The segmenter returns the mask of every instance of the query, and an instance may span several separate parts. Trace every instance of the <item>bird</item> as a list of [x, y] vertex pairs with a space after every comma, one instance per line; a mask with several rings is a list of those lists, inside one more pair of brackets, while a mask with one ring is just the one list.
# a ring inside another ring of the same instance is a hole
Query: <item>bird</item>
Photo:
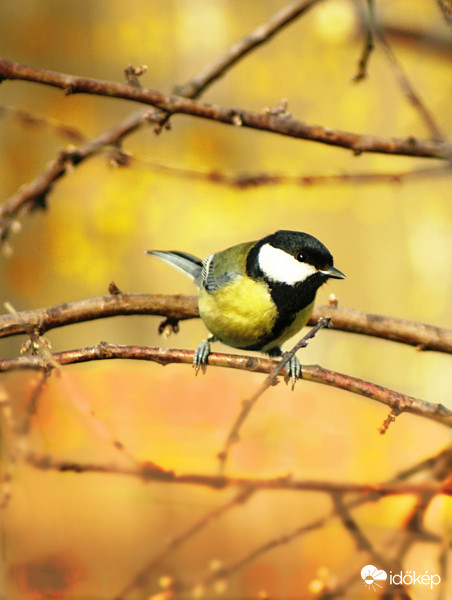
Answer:
[[[282, 357], [281, 345], [306, 325], [313, 310], [316, 293], [319, 287], [329, 279], [345, 279], [345, 274], [335, 267], [332, 255], [323, 243], [309, 233], [287, 230], [279, 230], [258, 240], [239, 244], [207, 256], [203, 261], [195, 256], [178, 251], [146, 250], [147, 254], [157, 257], [188, 275], [199, 289], [198, 304], [200, 316], [210, 333], [195, 349], [193, 362], [197, 374], [201, 366], [207, 365], [211, 342], [219, 341], [231, 347], [248, 351], [258, 351], [273, 357]], [[286, 372], [293, 385], [301, 375], [301, 364], [295, 355], [288, 363]]]

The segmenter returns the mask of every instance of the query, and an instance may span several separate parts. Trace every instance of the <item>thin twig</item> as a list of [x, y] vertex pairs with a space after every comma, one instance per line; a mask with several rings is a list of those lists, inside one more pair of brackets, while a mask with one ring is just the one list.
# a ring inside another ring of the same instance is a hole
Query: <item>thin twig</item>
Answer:
[[[202, 590], [219, 580], [225, 580], [268, 552], [290, 543], [296, 539], [310, 532], [324, 527], [327, 523], [336, 518], [340, 518], [346, 528], [355, 538], [358, 544], [358, 549], [365, 550], [378, 562], [379, 566], [385, 566], [389, 571], [391, 567], [399, 567], [401, 562], [399, 557], [389, 560], [375, 550], [370, 542], [356, 525], [356, 521], [351, 517], [351, 510], [370, 502], [378, 501], [382, 496], [377, 494], [355, 496], [352, 500], [337, 502], [337, 498], [344, 495], [339, 491], [327, 490], [333, 499], [333, 508], [330, 513], [313, 521], [298, 526], [287, 532], [275, 536], [249, 551], [239, 558], [215, 571], [209, 573], [195, 582], [188, 585], [177, 585], [174, 590], [176, 595], [182, 592]], [[320, 597], [325, 599], [343, 595], [350, 585], [360, 578], [361, 567], [349, 574], [332, 588], [326, 587]], [[388, 481], [389, 486], [406, 479], [407, 473], [403, 471]], [[412, 475], [424, 467], [424, 461], [418, 465], [414, 465], [411, 470]], [[401, 598], [409, 598], [406, 588], [398, 589]], [[433, 468], [436, 459], [441, 460], [441, 454], [429, 460]], [[418, 493], [428, 493], [424, 488]], [[390, 540], [389, 547], [393, 546]]]
[[[228, 173], [217, 170], [205, 170], [184, 168], [138, 157], [126, 152], [121, 151], [120, 166], [134, 166], [147, 168], [164, 175], [208, 182], [213, 184], [229, 186], [241, 190], [263, 186], [292, 184], [305, 186], [337, 184], [367, 184], [390, 183], [399, 184], [412, 179], [450, 177], [452, 173], [452, 168], [448, 165], [437, 167], [427, 167], [395, 172], [341, 172], [329, 174], [309, 174], [282, 172]], [[59, 135], [67, 138], [71, 141], [84, 142], [88, 140], [87, 136], [72, 126], [38, 113], [9, 106], [0, 106], [0, 117], [5, 112], [12, 114], [22, 124], [27, 127], [50, 127]], [[74, 153], [78, 160], [77, 164], [83, 160], [84, 155], [82, 149], [77, 149]], [[115, 134], [111, 139], [110, 146], [117, 145], [120, 141]], [[121, 128], [121, 138], [125, 137], [131, 130], [126, 128]], [[98, 151], [109, 147], [100, 145]], [[116, 157], [112, 155], [112, 162]]]
[[27, 463], [40, 470], [79, 473], [95, 473], [109, 475], [118, 475], [137, 478], [145, 482], [153, 481], [177, 485], [191, 485], [216, 490], [222, 490], [233, 487], [248, 488], [257, 491], [265, 490], [272, 491], [312, 492], [360, 494], [378, 499], [377, 497], [411, 494], [416, 495], [428, 493], [450, 495], [451, 491], [441, 483], [433, 482], [412, 483], [408, 482], [400, 483], [394, 480], [388, 482], [376, 483], [337, 482], [305, 479], [297, 479], [290, 476], [264, 478], [242, 477], [196, 473], [182, 473], [178, 474], [172, 470], [164, 470], [144, 462], [141, 466], [126, 466], [122, 464], [86, 463], [75, 461], [56, 459], [50, 456], [42, 456], [29, 452], [24, 458]]
[[381, 29], [376, 28], [375, 33], [378, 40], [382, 46], [396, 76], [399, 85], [414, 108], [418, 113], [424, 122], [427, 128], [431, 133], [434, 140], [440, 142], [445, 139], [433, 116], [420, 97], [409, 80], [401, 64], [397, 58], [389, 42]]
[[379, 26], [386, 36], [397, 43], [402, 43], [406, 47], [411, 43], [422, 56], [433, 53], [438, 54], [442, 60], [450, 61], [452, 54], [452, 38], [449, 31], [444, 32], [434, 24], [430, 29], [426, 29], [422, 25], [415, 27], [413, 23], [403, 22], [396, 23], [388, 21], [379, 21]]
[[74, 143], [79, 143], [87, 140], [87, 136], [74, 126], [62, 122], [54, 118], [32, 111], [23, 109], [8, 105], [4, 105], [0, 107], [0, 117], [6, 114], [10, 115], [28, 130], [34, 128], [36, 129], [49, 128], [59, 135]]
[[[50, 457], [40, 457], [30, 453], [25, 457], [28, 463], [39, 469], [78, 473], [93, 472], [104, 474], [117, 474], [136, 477], [144, 481], [159, 481], [163, 482], [205, 486], [218, 490], [233, 486], [239, 486], [239, 495], [231, 502], [240, 501], [241, 493], [247, 500], [251, 493], [261, 490], [283, 490], [321, 492], [331, 495], [352, 493], [354, 498], [342, 504], [347, 512], [366, 503], [377, 501], [386, 495], [405, 494], [420, 494], [440, 493], [443, 488], [443, 479], [449, 474], [444, 471], [438, 479], [439, 484], [425, 483], [409, 483], [405, 480], [426, 469], [437, 471], [436, 465], [445, 461], [450, 462], [451, 452], [447, 450], [402, 471], [383, 484], [367, 484], [297, 481], [290, 477], [263, 479], [249, 478], [237, 478], [192, 474], [176, 474], [172, 471], [163, 471], [147, 468], [146, 463], [141, 468], [99, 464], [86, 464], [54, 459]], [[337, 506], [327, 515], [311, 522], [300, 525], [290, 531], [270, 539], [229, 564], [221, 567], [214, 572], [209, 574], [196, 583], [183, 586], [177, 585], [175, 592], [179, 592], [215, 582], [215, 580], [229, 576], [242, 569], [259, 557], [272, 550], [289, 543], [302, 535], [326, 525], [330, 520], [339, 516]], [[161, 552], [166, 555], [167, 548], [175, 549], [189, 537], [195, 534], [199, 527], [205, 527], [207, 514], [185, 532], [173, 539]], [[231, 507], [227, 504], [213, 510], [213, 519], [219, 516]], [[332, 596], [326, 594], [325, 597], [332, 597], [348, 583], [344, 582], [340, 586], [336, 586]], [[355, 573], [348, 577], [352, 583], [360, 573]]]
[[197, 591], [204, 592], [204, 597], [210, 597], [205, 592], [206, 587], [220, 580], [226, 580], [236, 573], [242, 570], [262, 556], [282, 546], [289, 544], [298, 538], [311, 532], [321, 528], [331, 519], [330, 514], [309, 523], [301, 525], [287, 532], [278, 534], [257, 547], [253, 548], [242, 556], [219, 568], [206, 574], [195, 582], [188, 584], [177, 586], [175, 590], [175, 597], [177, 598], [179, 593], [190, 592], [196, 597]]
[[366, 40], [357, 75], [353, 78], [356, 82], [366, 77], [367, 65], [371, 54], [374, 49], [374, 37], [378, 40], [382, 47], [395, 73], [399, 85], [412, 105], [419, 114], [436, 141], [444, 141], [444, 137], [435, 121], [434, 117], [425, 105], [409, 80], [403, 68], [397, 58], [384, 32], [383, 28], [377, 27], [375, 16], [375, 9], [374, 0], [367, 0], [367, 9], [366, 18], [364, 19], [367, 32]]
[[[15, 219], [23, 212], [45, 207], [47, 195], [56, 181], [67, 172], [67, 167], [72, 168], [110, 146], [116, 148], [116, 156], [113, 160], [113, 165], [121, 165], [123, 160], [128, 161], [125, 154], [122, 160], [119, 145], [123, 138], [150, 122], [156, 123], [155, 130], [157, 134], [167, 123], [171, 114], [155, 110], [137, 111], [94, 138], [85, 142], [81, 147], [58, 153], [57, 157], [47, 165], [45, 171], [29, 184], [24, 186], [0, 208], [0, 243], [4, 242], [14, 228]], [[273, 16], [262, 26], [235, 44], [216, 61], [210, 65], [188, 83], [179, 94], [188, 98], [200, 96], [212, 83], [226, 72], [230, 67], [248, 54], [255, 48], [273, 37], [295, 18], [302, 15], [316, 0], [296, 0]]]
[[128, 593], [137, 588], [144, 588], [146, 584], [149, 580], [155, 568], [159, 565], [172, 553], [196, 535], [200, 531], [232, 509], [247, 502], [256, 490], [250, 487], [245, 486], [231, 499], [210, 511], [204, 515], [180, 534], [170, 539], [148, 563], [138, 571], [138, 572], [128, 584], [122, 588], [120, 592], [115, 596], [115, 600], [120, 600], [125, 597]]
[[313, 338], [320, 329], [328, 326], [330, 322], [330, 318], [319, 319], [317, 324], [304, 336], [299, 340], [292, 350], [284, 354], [282, 358], [272, 370], [269, 375], [250, 398], [243, 401], [239, 413], [233, 423], [225, 441], [223, 448], [217, 455], [220, 465], [220, 473], [224, 472], [231, 447], [240, 440], [239, 433], [244, 422], [252, 409], [259, 399], [268, 388], [276, 384], [278, 376], [294, 356], [297, 351], [302, 348], [307, 346], [308, 340]]
[[360, 185], [386, 183], [401, 184], [407, 181], [426, 178], [452, 177], [452, 168], [447, 165], [432, 168], [428, 167], [396, 172], [341, 172], [329, 174], [307, 174], [283, 172], [228, 173], [217, 170], [205, 170], [184, 168], [144, 159], [129, 155], [129, 164], [141, 168], [146, 168], [158, 173], [172, 177], [179, 177], [185, 179], [202, 181], [216, 185], [228, 186], [240, 190], [247, 190], [259, 187], [291, 184], [308, 187], [318, 185], [358, 184]]
[[250, 52], [262, 44], [267, 42], [284, 27], [288, 25], [311, 8], [321, 0], [295, 0], [284, 7], [249, 34], [235, 43], [213, 62], [204, 69], [195, 77], [184, 84], [176, 87], [175, 93], [179, 95], [191, 98], [198, 98], [201, 92], [205, 91], [215, 80], [225, 75], [227, 71]]
[[72, 147], [57, 154], [56, 158], [49, 162], [43, 172], [31, 182], [23, 186], [0, 207], [0, 243], [6, 239], [14, 228], [14, 224], [19, 215], [47, 207], [47, 196], [56, 181], [66, 174], [83, 161], [95, 155], [109, 145], [117, 145], [123, 137], [138, 129], [143, 121], [143, 110], [128, 117], [105, 132], [83, 143], [76, 148]]
[[361, 57], [358, 64], [358, 73], [353, 77], [353, 81], [358, 82], [367, 77], [367, 70], [369, 59], [374, 49], [374, 45], [373, 38], [374, 40], [375, 17], [374, 5], [373, 0], [367, 0], [367, 8], [366, 17], [363, 16], [362, 20], [366, 30], [366, 37]]

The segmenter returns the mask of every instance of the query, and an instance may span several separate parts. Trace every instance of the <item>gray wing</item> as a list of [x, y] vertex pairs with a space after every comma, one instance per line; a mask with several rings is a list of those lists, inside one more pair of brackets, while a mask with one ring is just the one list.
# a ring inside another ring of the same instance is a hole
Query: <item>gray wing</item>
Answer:
[[206, 290], [210, 293], [222, 288], [237, 278], [241, 274], [237, 271], [223, 271], [218, 264], [218, 254], [211, 254], [205, 258], [202, 264], [201, 282]]

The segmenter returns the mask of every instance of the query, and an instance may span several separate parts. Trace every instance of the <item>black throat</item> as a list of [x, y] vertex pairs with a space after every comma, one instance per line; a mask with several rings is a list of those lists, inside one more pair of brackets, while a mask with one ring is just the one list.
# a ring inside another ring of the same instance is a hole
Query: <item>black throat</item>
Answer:
[[250, 251], [247, 258], [246, 269], [248, 274], [251, 278], [264, 281], [278, 310], [278, 317], [274, 325], [271, 336], [272, 338], [276, 338], [295, 320], [297, 313], [306, 307], [314, 301], [317, 290], [325, 281], [325, 277], [318, 272], [311, 275], [303, 281], [292, 285], [267, 278], [260, 268], [258, 260], [258, 254], [262, 243], [257, 243]]

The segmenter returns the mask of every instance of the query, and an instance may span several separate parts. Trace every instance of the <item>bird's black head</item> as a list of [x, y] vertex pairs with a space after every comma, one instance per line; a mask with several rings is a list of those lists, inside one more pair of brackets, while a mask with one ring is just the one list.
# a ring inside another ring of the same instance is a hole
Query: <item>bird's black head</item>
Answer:
[[281, 230], [258, 241], [249, 251], [246, 266], [248, 276], [253, 279], [263, 281], [267, 285], [273, 301], [277, 308], [277, 318], [274, 324], [271, 337], [275, 339], [281, 336], [294, 321], [299, 313], [306, 308], [314, 301], [317, 290], [329, 278], [342, 278], [346, 276], [333, 266], [333, 257], [327, 248], [316, 238], [306, 233], [285, 230]]
[[270, 287], [286, 286], [298, 287], [305, 283], [307, 289], [315, 290], [329, 278], [345, 278], [344, 274], [333, 266], [333, 257], [327, 248], [316, 238], [306, 233], [286, 230], [281, 230], [260, 240], [250, 251], [247, 260], [247, 273], [254, 278], [264, 278]]

